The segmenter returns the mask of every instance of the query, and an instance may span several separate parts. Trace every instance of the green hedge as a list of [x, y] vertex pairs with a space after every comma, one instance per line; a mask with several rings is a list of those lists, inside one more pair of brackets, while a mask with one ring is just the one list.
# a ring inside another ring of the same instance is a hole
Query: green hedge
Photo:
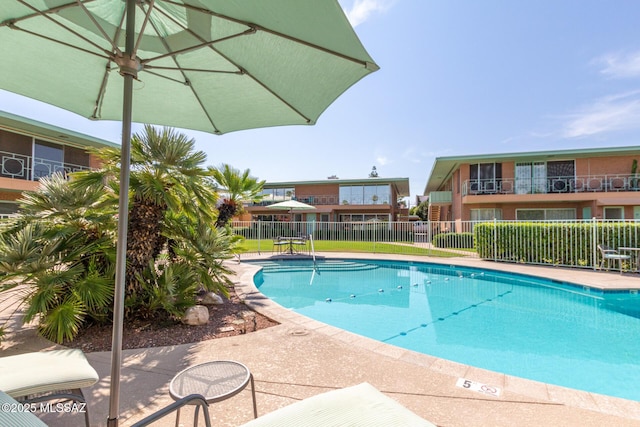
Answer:
[[[474, 230], [476, 249], [479, 256], [484, 259], [533, 264], [544, 264], [586, 267], [592, 265], [592, 255], [597, 244], [602, 244], [615, 248], [626, 246], [637, 247], [640, 243], [640, 223], [622, 222], [618, 223], [606, 222], [585, 222], [565, 223], [561, 222], [535, 223], [524, 222], [500, 223], [487, 222], [475, 225]], [[600, 264], [600, 255], [597, 251], [596, 265]]]
[[434, 236], [433, 239], [433, 246], [440, 248], [451, 248], [470, 249], [474, 248], [474, 237], [472, 233], [442, 233]]

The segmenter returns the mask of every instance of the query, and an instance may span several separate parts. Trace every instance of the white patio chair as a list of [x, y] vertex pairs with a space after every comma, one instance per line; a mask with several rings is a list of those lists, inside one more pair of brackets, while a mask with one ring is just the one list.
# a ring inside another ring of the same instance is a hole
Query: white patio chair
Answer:
[[630, 261], [631, 257], [630, 255], [621, 254], [616, 250], [608, 246], [604, 245], [597, 245], [602, 257], [600, 264], [600, 269], [602, 269], [606, 260], [607, 264], [607, 269], [610, 269], [610, 264], [612, 260], [615, 263], [617, 260], [620, 272], [621, 274], [623, 266], [622, 263], [624, 261]]

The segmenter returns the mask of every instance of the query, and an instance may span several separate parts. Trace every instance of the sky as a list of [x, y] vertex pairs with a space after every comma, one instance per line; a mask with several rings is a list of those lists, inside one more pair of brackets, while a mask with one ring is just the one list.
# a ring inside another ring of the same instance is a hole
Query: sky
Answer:
[[[342, 179], [367, 178], [374, 165], [382, 178], [410, 178], [411, 206], [417, 194], [422, 194], [436, 157], [514, 152], [628, 146], [640, 146], [640, 1], [631, 0], [339, 0], [367, 51], [381, 69], [360, 81], [336, 100], [312, 126], [279, 127], [236, 132], [219, 136], [187, 130], [180, 131], [195, 139], [197, 149], [207, 152], [207, 165], [229, 164], [241, 170], [250, 169], [253, 176], [268, 182], [319, 180], [335, 175]], [[74, 114], [0, 90], [0, 109], [47, 123], [119, 143], [121, 139], [120, 122], [93, 122]]]

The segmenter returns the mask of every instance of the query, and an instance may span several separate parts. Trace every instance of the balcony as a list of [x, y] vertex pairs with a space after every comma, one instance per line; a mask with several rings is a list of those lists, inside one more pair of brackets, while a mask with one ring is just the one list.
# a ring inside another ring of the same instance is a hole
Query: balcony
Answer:
[[367, 205], [367, 206], [374, 205], [383, 205], [387, 206], [390, 205], [389, 200], [382, 198], [370, 199], [368, 202], [363, 200], [359, 203], [349, 203], [345, 201], [341, 201], [339, 195], [328, 195], [308, 195], [293, 197], [286, 197], [275, 199], [265, 199], [260, 202], [251, 204], [248, 206], [267, 206], [279, 202], [290, 200], [296, 200], [300, 202], [315, 206], [340, 205], [352, 205], [356, 206]]
[[517, 179], [511, 178], [480, 180], [468, 180], [463, 183], [462, 190], [462, 196], [475, 195], [516, 194], [547, 194], [580, 193], [618, 192], [633, 191], [640, 191], [640, 175], [624, 174], [611, 174], [609, 175], [595, 175], [568, 177], [550, 177], [538, 179]]
[[71, 172], [91, 169], [87, 166], [78, 165], [64, 162], [56, 161], [13, 153], [0, 151], [0, 177], [23, 180], [36, 181], [44, 177], [49, 176], [57, 172], [66, 175]]

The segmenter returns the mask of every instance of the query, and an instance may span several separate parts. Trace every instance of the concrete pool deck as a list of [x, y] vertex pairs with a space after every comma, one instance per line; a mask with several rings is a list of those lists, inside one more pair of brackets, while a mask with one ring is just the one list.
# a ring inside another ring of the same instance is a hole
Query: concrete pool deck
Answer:
[[[280, 306], [261, 295], [253, 284], [253, 276], [260, 267], [243, 263], [232, 265], [238, 274], [235, 279], [237, 291], [252, 308], [280, 322], [278, 326], [233, 337], [177, 346], [129, 350], [124, 351], [120, 401], [121, 425], [127, 426], [172, 402], [168, 392], [168, 385], [174, 375], [185, 367], [211, 360], [236, 360], [246, 365], [253, 373], [256, 383], [258, 414], [264, 414], [297, 401], [328, 390], [368, 382], [419, 415], [440, 426], [486, 425], [493, 426], [573, 425], [578, 426], [640, 426], [640, 403], [536, 382], [480, 369], [398, 348], [353, 334], [304, 317]], [[586, 271], [582, 270], [494, 263], [475, 259], [459, 258], [452, 259], [348, 253], [344, 254], [323, 254], [328, 258], [397, 259], [460, 265], [535, 275], [583, 285], [614, 289], [640, 289], [640, 275]], [[108, 407], [110, 352], [99, 352], [86, 355], [102, 379], [94, 386], [85, 390], [93, 426], [106, 425]], [[230, 399], [210, 405], [212, 424], [218, 426], [237, 426], [252, 419], [251, 395], [248, 389]], [[2, 344], [2, 355], [56, 348], [56, 346], [35, 336], [33, 328], [12, 332]], [[459, 377], [502, 389], [499, 398], [456, 386]], [[76, 414], [50, 414], [42, 416], [52, 426], [83, 425], [83, 417]], [[180, 418], [184, 425], [190, 425], [192, 409], [188, 407]], [[176, 418], [169, 416], [154, 426], [173, 426]], [[248, 260], [271, 258], [250, 256]]]

